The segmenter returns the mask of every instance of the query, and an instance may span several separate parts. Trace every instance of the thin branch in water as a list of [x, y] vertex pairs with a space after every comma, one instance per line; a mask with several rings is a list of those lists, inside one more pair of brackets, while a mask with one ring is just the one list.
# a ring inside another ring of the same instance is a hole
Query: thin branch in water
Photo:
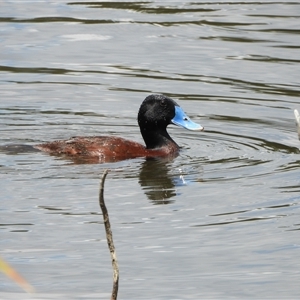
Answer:
[[111, 298], [111, 300], [116, 300], [117, 298], [118, 291], [119, 275], [119, 270], [118, 265], [117, 258], [113, 241], [113, 238], [110, 224], [108, 212], [104, 201], [104, 185], [105, 179], [108, 173], [108, 170], [106, 169], [103, 174], [100, 182], [99, 201], [100, 207], [102, 211], [104, 223], [106, 234], [107, 241], [111, 256], [112, 261], [113, 273], [113, 288]]
[[295, 117], [296, 121], [297, 130], [299, 139], [300, 139], [300, 117], [299, 113], [297, 109], [295, 109], [294, 112]]
[[0, 270], [8, 277], [14, 281], [28, 293], [34, 293], [35, 291], [33, 287], [12, 267], [5, 261], [0, 256]]

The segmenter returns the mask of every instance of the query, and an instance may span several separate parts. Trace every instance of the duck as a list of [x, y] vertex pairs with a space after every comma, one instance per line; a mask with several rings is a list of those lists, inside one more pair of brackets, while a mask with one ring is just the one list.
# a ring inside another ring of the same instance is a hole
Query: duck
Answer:
[[197, 131], [202, 131], [205, 129], [199, 124], [194, 122], [188, 117], [180, 106], [171, 98], [161, 94], [151, 94], [145, 98], [140, 107], [137, 119], [141, 134], [145, 143], [145, 146], [137, 142], [126, 139], [122, 137], [112, 136], [76, 136], [66, 140], [57, 140], [35, 145], [34, 148], [53, 155], [65, 156], [71, 158], [93, 159], [93, 160], [101, 163], [106, 162], [118, 161], [142, 157], [150, 158], [172, 156], [177, 156], [179, 152], [180, 148], [176, 142], [171, 138], [167, 131], [167, 126], [173, 124], [188, 130]]

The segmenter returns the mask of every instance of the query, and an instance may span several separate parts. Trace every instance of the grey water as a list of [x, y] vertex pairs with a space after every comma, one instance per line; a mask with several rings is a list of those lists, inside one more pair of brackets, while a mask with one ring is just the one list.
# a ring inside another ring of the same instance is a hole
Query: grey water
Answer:
[[[105, 200], [109, 211], [120, 270], [119, 299], [300, 299], [300, 259], [300, 148], [293, 110], [300, 109], [300, 1], [113, 1], [28, 1], [6, 0], [0, 4], [0, 246], [0, 256], [14, 267], [37, 291], [36, 296], [26, 295], [17, 284], [0, 274], [0, 299], [109, 299], [112, 286], [112, 269], [98, 199], [99, 181], [104, 169], [111, 169], [105, 184]], [[29, 150], [31, 145], [78, 135], [119, 135], [142, 143], [136, 118], [141, 101], [150, 93], [162, 93], [175, 99], [192, 119], [205, 127], [205, 132], [188, 132], [170, 125], [169, 133], [183, 149], [176, 159], [147, 160], [143, 158], [107, 164], [80, 164], [67, 159]]]

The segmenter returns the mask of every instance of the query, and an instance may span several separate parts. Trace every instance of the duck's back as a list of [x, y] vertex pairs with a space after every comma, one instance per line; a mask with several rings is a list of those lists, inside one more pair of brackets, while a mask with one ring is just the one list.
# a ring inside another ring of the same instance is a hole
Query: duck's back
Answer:
[[47, 143], [36, 145], [35, 148], [48, 153], [56, 155], [64, 155], [74, 157], [79, 156], [89, 158], [96, 158], [100, 162], [114, 161], [139, 157], [148, 156], [156, 156], [169, 154], [177, 149], [146, 149], [142, 144], [119, 137], [109, 136], [99, 136], [87, 137], [77, 136], [67, 140], [59, 140]]

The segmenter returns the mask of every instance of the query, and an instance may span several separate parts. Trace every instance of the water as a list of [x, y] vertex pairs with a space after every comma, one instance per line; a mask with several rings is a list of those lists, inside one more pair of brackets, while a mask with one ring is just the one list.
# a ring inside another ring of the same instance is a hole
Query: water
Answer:
[[[180, 156], [172, 160], [146, 160], [142, 158], [109, 164], [77, 164], [68, 160], [18, 148], [12, 151], [2, 148], [0, 153], [1, 227], [1, 256], [22, 274], [36, 289], [38, 299], [107, 299], [111, 292], [112, 272], [98, 200], [99, 180], [105, 167], [111, 169], [105, 184], [105, 199], [109, 211], [120, 268], [119, 299], [256, 299], [260, 298], [295, 299], [300, 297], [299, 201], [300, 185], [299, 174], [300, 150], [293, 110], [300, 109], [299, 61], [300, 5], [298, 1], [228, 2], [126, 2], [2, 1], [0, 12], [0, 92], [0, 145], [27, 145], [79, 135], [112, 134], [142, 142], [136, 120], [137, 111], [142, 100], [150, 93], [163, 93], [177, 100], [191, 118], [205, 127], [205, 132], [188, 132], [174, 126], [169, 128], [170, 134], [183, 149]], [[30, 299], [15, 283], [1, 275], [0, 299]]]

